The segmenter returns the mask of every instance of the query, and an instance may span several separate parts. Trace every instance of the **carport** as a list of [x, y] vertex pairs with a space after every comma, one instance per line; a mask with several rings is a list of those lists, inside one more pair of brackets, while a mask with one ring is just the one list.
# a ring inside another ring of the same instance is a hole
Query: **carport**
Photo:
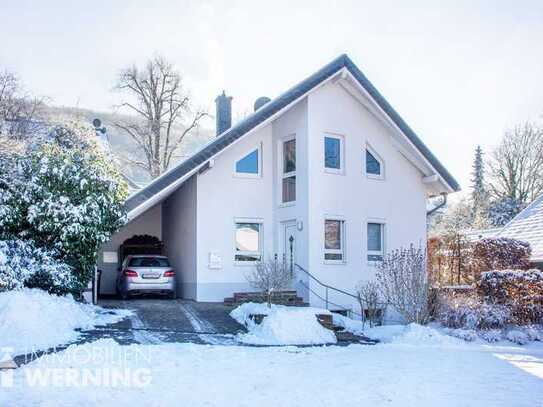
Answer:
[[102, 246], [98, 254], [97, 268], [102, 271], [100, 287], [100, 295], [115, 295], [118, 269], [126, 254], [162, 254], [167, 256], [176, 274], [177, 298], [196, 300], [197, 282], [196, 269], [197, 265], [196, 258], [196, 180], [194, 175], [176, 189], [156, 198], [157, 203], [143, 210], [133, 217]]
[[164, 245], [162, 241], [162, 204], [158, 204], [135, 219], [129, 222], [116, 233], [111, 238], [106, 244], [104, 244], [98, 254], [97, 268], [102, 271], [100, 285], [100, 295], [112, 295], [116, 294], [116, 280], [119, 267], [124, 257], [129, 254], [161, 254], [164, 249]]

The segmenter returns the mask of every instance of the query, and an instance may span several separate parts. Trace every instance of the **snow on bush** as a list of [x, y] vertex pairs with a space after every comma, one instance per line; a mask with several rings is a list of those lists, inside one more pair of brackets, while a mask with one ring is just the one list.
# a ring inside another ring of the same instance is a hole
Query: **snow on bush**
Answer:
[[472, 260], [471, 264], [473, 272], [478, 275], [482, 272], [493, 270], [517, 269], [521, 270], [528, 269], [531, 250], [529, 243], [511, 238], [499, 237], [481, 239], [472, 243], [471, 252]]
[[75, 329], [89, 329], [97, 326], [116, 322], [130, 315], [130, 311], [118, 310], [113, 313], [92, 305], [77, 302], [70, 296], [59, 296], [49, 294], [42, 290], [34, 289], [24, 289], [15, 291], [0, 292], [0, 348], [13, 348], [12, 354], [17, 354], [42, 350], [77, 340], [79, 334]]
[[[0, 159], [0, 240], [30, 240], [37, 246], [56, 254], [58, 260], [71, 266], [75, 286], [65, 286], [64, 292], [83, 288], [89, 282], [99, 248], [123, 223], [123, 203], [127, 192], [126, 186], [107, 158], [89, 144], [78, 148], [69, 137], [64, 134], [59, 141], [42, 144], [23, 154]], [[43, 281], [40, 285], [47, 285], [48, 281]]]
[[407, 249], [403, 248], [391, 251], [384, 256], [382, 261], [377, 265], [376, 277], [381, 295], [385, 301], [407, 322], [426, 323], [430, 317], [428, 304], [429, 292], [429, 287], [427, 275], [427, 262], [425, 249], [421, 247], [416, 248], [412, 245]]
[[511, 322], [520, 325], [543, 322], [543, 272], [536, 269], [529, 270], [507, 270], [486, 272], [481, 275], [481, 278], [477, 285], [477, 291], [479, 295], [486, 303], [499, 305], [507, 307], [511, 313]]
[[483, 329], [501, 328], [505, 326], [510, 318], [510, 314], [509, 310], [506, 306], [494, 304], [486, 304], [479, 299], [476, 295], [461, 295], [449, 294], [441, 297], [439, 303], [437, 320], [443, 325], [450, 328]]
[[517, 329], [507, 331], [506, 336], [507, 340], [520, 345], [524, 345], [530, 342], [530, 340], [527, 334], [521, 330]]
[[448, 332], [449, 334], [450, 335], [468, 342], [472, 342], [476, 340], [478, 338], [477, 331], [476, 331], [472, 329], [453, 329]]
[[503, 339], [503, 335], [501, 330], [499, 329], [492, 329], [488, 330], [478, 331], [478, 336], [487, 342], [491, 343], [500, 341]]
[[63, 292], [66, 287], [71, 287], [73, 283], [71, 268], [67, 265], [55, 259], [55, 254], [47, 250], [38, 248], [30, 241], [14, 240], [0, 241], [0, 291], [9, 290], [20, 289], [24, 287], [30, 287], [46, 289], [53, 293], [58, 292]]
[[[247, 327], [249, 333], [237, 335], [240, 342], [257, 345], [316, 345], [336, 343], [337, 339], [333, 332], [323, 327], [317, 320], [316, 314], [330, 314], [328, 310], [306, 307], [291, 307], [272, 304], [271, 309], [267, 304], [253, 303], [245, 303], [233, 310], [230, 314], [237, 322]], [[256, 324], [249, 315], [266, 315], [261, 324]]]

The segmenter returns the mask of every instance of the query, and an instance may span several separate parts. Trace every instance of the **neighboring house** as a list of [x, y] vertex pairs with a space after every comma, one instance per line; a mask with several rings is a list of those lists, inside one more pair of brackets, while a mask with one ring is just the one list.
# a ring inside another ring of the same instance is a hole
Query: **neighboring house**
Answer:
[[[179, 297], [201, 301], [220, 301], [238, 291], [253, 291], [244, 277], [257, 261], [285, 255], [324, 283], [352, 292], [359, 281], [374, 279], [375, 265], [386, 252], [396, 248], [426, 243], [426, 202], [428, 197], [458, 191], [460, 186], [417, 136], [347, 56], [342, 55], [274, 100], [259, 98], [252, 114], [231, 128], [231, 98], [222, 93], [217, 99], [217, 137], [192, 156], [156, 179], [126, 201], [129, 222], [101, 249], [98, 267], [103, 270], [102, 293], [114, 293], [117, 263], [116, 252], [123, 241], [137, 234], [152, 234], [163, 241], [165, 250], [177, 272]], [[320, 285], [300, 271], [295, 288], [313, 305], [322, 306], [325, 293]], [[345, 299], [330, 292], [329, 301], [345, 303]]]
[[533, 266], [543, 269], [543, 194], [538, 197], [527, 207], [518, 214], [503, 227], [477, 230], [471, 230], [464, 232], [469, 241], [476, 241], [484, 238], [503, 237], [512, 238], [530, 243], [531, 251], [531, 255], [530, 260]]
[[543, 269], [543, 194], [537, 198], [527, 207], [518, 214], [497, 233], [496, 236], [513, 238], [524, 241], [529, 243], [531, 247], [531, 263], [536, 267]]

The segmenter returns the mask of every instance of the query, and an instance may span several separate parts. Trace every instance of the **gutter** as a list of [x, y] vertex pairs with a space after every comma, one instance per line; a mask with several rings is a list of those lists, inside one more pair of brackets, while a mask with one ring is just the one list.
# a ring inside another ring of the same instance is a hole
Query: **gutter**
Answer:
[[446, 193], [442, 193], [441, 196], [443, 198], [441, 203], [440, 203], [433, 208], [431, 210], [427, 211], [426, 216], [428, 217], [430, 216], [440, 209], [444, 207], [447, 203], [447, 198], [448, 194]]

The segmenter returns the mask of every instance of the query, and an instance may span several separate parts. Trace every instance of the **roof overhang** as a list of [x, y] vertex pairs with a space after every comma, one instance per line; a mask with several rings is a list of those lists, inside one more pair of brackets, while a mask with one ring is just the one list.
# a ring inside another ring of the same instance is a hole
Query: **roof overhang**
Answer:
[[340, 85], [358, 100], [377, 117], [393, 130], [394, 137], [392, 139], [401, 153], [424, 174], [423, 181], [432, 195], [460, 190], [459, 185], [432, 153], [350, 59], [344, 54], [334, 60], [280, 96], [269, 102], [240, 122], [206, 144], [192, 156], [158, 177], [141, 190], [131, 195], [125, 203], [128, 214], [128, 220], [132, 220], [173, 193], [179, 186], [199, 171], [219, 154], [236, 144], [240, 138], [252, 133], [265, 126], [310, 94], [332, 80]]
[[433, 196], [445, 193], [452, 193], [457, 191], [439, 174], [439, 172], [414, 144], [406, 134], [375, 100], [346, 67], [345, 67], [335, 82], [354, 98], [368, 111], [378, 120], [391, 130], [391, 140], [400, 153], [423, 174], [423, 183], [427, 185], [429, 195]]

